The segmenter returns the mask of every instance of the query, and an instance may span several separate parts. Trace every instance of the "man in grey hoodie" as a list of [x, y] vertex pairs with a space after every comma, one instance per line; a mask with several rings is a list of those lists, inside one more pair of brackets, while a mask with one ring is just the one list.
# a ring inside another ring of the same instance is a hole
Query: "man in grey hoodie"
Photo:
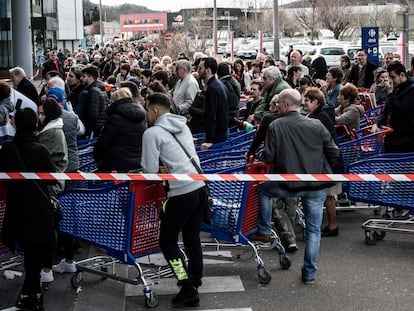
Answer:
[[[203, 272], [203, 263], [201, 246], [199, 234], [201, 229], [203, 215], [206, 208], [208, 199], [206, 184], [202, 181], [170, 181], [167, 191], [168, 198], [163, 207], [160, 217], [160, 246], [164, 256], [176, 277], [181, 290], [172, 300], [174, 307], [194, 307], [199, 305], [199, 301], [197, 288], [202, 285], [201, 280]], [[197, 169], [185, 152], [190, 155], [199, 167], [200, 163], [194, 147], [192, 135], [186, 124], [187, 120], [184, 116], [175, 115], [170, 113], [170, 99], [167, 95], [160, 93], [155, 93], [147, 96], [147, 118], [151, 126], [144, 132], [143, 140], [141, 166], [146, 173], [168, 172], [172, 174], [186, 174], [197, 173]], [[187, 265], [177, 244], [180, 231], [182, 231], [184, 246], [189, 260]]]

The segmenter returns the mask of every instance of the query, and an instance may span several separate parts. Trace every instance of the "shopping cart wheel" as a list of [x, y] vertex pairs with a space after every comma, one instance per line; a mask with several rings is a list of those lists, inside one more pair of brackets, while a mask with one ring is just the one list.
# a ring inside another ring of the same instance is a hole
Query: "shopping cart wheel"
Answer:
[[279, 258], [280, 265], [282, 269], [286, 270], [290, 268], [291, 264], [290, 258], [288, 256], [284, 255], [280, 255]]
[[151, 308], [153, 308], [157, 306], [159, 302], [159, 300], [158, 296], [154, 293], [152, 291], [149, 297], [145, 296], [145, 303], [146, 307]]
[[375, 245], [377, 240], [377, 238], [375, 234], [371, 232], [367, 231], [369, 232], [366, 232], [366, 236], [365, 240], [367, 245]]
[[376, 238], [376, 240], [383, 240], [385, 238], [386, 234], [384, 231], [379, 231], [381, 232], [374, 231], [374, 234]]
[[74, 274], [71, 279], [71, 284], [75, 289], [80, 287], [82, 285], [83, 281], [83, 274], [82, 272], [78, 272]]
[[263, 284], [268, 284], [271, 280], [271, 276], [269, 272], [263, 268], [258, 270], [258, 278], [260, 283]]

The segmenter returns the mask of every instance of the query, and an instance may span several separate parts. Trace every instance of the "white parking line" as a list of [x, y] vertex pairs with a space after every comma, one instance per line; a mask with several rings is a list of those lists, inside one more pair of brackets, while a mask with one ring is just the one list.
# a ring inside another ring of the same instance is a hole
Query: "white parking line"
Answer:
[[[205, 277], [202, 279], [203, 285], [199, 289], [199, 293], [211, 293], [234, 292], [238, 292], [245, 291], [244, 287], [241, 280], [240, 276], [237, 275], [233, 276], [229, 276]], [[177, 280], [174, 278], [167, 278], [163, 279], [160, 279], [159, 284], [151, 285], [151, 289], [158, 295], [172, 295], [176, 294], [178, 289], [177, 284]], [[125, 293], [126, 296], [138, 296], [142, 295], [141, 287], [133, 286], [135, 285], [126, 284]], [[233, 310], [243, 310], [241, 309], [230, 309]], [[224, 308], [219, 310], [225, 310]]]

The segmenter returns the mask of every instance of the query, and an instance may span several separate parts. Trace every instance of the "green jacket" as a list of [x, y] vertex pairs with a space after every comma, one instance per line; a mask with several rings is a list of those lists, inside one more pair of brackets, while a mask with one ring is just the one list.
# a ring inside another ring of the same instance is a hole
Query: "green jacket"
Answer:
[[262, 100], [258, 106], [255, 111], [254, 118], [257, 122], [261, 122], [262, 119], [265, 114], [269, 113], [269, 104], [274, 95], [279, 94], [282, 90], [291, 88], [289, 84], [285, 81], [282, 79], [278, 79], [270, 90], [264, 92]]

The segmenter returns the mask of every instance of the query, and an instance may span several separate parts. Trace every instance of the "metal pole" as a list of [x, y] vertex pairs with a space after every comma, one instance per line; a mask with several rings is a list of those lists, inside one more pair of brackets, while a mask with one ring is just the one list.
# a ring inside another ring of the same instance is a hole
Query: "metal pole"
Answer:
[[404, 14], [404, 35], [405, 39], [403, 44], [404, 44], [403, 48], [404, 56], [405, 56], [403, 60], [404, 62], [404, 64], [407, 69], [410, 68], [409, 49], [409, 8], [408, 3], [405, 11]]
[[280, 59], [280, 54], [279, 35], [279, 31], [278, 12], [278, 0], [273, 0], [273, 24], [274, 50], [274, 58], [277, 59], [275, 60]]
[[231, 31], [230, 22], [230, 11], [227, 11], [228, 15], [227, 13], [228, 17], [228, 27], [229, 39], [231, 35], [230, 36]]
[[102, 22], [103, 24], [102, 17], [102, 1], [100, 0], [99, 3], [99, 9], [100, 23], [100, 27], [101, 47], [103, 47], [103, 27]]
[[214, 0], [213, 15], [213, 53], [214, 57], [217, 57], [217, 11], [216, 0]]

